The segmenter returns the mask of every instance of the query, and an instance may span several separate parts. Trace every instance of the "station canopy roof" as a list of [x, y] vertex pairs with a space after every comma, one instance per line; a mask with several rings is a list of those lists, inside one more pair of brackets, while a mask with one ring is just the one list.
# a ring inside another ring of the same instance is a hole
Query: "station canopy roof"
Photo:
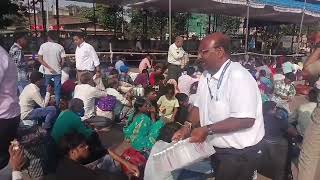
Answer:
[[[171, 10], [174, 12], [190, 12], [208, 14], [221, 14], [231, 16], [246, 17], [248, 5], [250, 8], [250, 19], [273, 22], [284, 23], [289, 23], [300, 24], [303, 11], [305, 14], [304, 19], [304, 23], [308, 24], [315, 23], [319, 23], [320, 17], [320, 0], [305, 0], [294, 0], [226, 0], [171, 0]], [[90, 3], [95, 2], [110, 5], [120, 4], [124, 6], [128, 6], [134, 8], [156, 10], [169, 11], [169, 0], [69, 0], [71, 1], [88, 2]]]

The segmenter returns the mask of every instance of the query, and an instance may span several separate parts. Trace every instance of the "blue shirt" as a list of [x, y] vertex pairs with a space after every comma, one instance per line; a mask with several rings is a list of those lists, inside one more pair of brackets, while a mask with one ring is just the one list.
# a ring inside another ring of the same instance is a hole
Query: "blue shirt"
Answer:
[[118, 60], [115, 64], [115, 68], [119, 73], [120, 74], [121, 73], [120, 68], [121, 66], [125, 65], [123, 61], [122, 60]]

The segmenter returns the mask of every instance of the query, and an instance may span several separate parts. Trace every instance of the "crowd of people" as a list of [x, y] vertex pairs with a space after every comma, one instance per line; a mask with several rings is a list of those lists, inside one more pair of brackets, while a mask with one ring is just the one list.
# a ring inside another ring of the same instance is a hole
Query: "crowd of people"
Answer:
[[[0, 47], [0, 119], [0, 169], [7, 167], [8, 161], [12, 169], [12, 180], [22, 179], [26, 170], [32, 178], [55, 179], [162, 179], [184, 179], [188, 178], [205, 179], [205, 173], [193, 173], [188, 169], [187, 177], [180, 169], [173, 172], [163, 172], [159, 168], [152, 178], [148, 171], [153, 165], [152, 153], [156, 151], [158, 141], [170, 143], [190, 137], [190, 143], [209, 142], [216, 150], [209, 163], [216, 180], [241, 180], [254, 179], [257, 173], [279, 180], [289, 178], [291, 162], [300, 155], [295, 153], [293, 144], [301, 142], [307, 132], [309, 123], [313, 121], [312, 112], [317, 108], [317, 89], [310, 86], [311, 82], [303, 80], [303, 66], [301, 62], [294, 62], [286, 56], [282, 56], [276, 60], [262, 59], [249, 59], [236, 62], [232, 60], [229, 48], [231, 44], [229, 37], [221, 33], [210, 34], [202, 40], [199, 47], [199, 64], [192, 64], [185, 61], [187, 54], [183, 49], [183, 38], [178, 36], [169, 49], [167, 63], [154, 63], [152, 55], [147, 54], [139, 64], [138, 73], [133, 73], [121, 57], [103, 71], [95, 48], [86, 42], [83, 33], [75, 34], [73, 39], [77, 47], [75, 53], [75, 68], [70, 68], [66, 74], [64, 70], [66, 65], [66, 55], [62, 46], [57, 43], [57, 33], [48, 31], [47, 42], [41, 45], [38, 53], [39, 71], [30, 72], [22, 50], [27, 44], [27, 34], [16, 32], [15, 37], [16, 41], [8, 53]], [[100, 137], [120, 126], [125, 139], [110, 147], [103, 146]], [[300, 106], [297, 110], [290, 109], [290, 103], [297, 94], [308, 95], [309, 102]], [[49, 158], [44, 160], [44, 156], [27, 156], [33, 153], [28, 145], [31, 141], [39, 150], [42, 144], [47, 147], [44, 151]], [[24, 128], [31, 129], [35, 126], [37, 130], [24, 134], [20, 132]], [[305, 162], [306, 158], [300, 157], [300, 162]], [[32, 157], [40, 160], [32, 163]], [[43, 135], [46, 141], [41, 141]], [[303, 177], [313, 176], [309, 174]]]

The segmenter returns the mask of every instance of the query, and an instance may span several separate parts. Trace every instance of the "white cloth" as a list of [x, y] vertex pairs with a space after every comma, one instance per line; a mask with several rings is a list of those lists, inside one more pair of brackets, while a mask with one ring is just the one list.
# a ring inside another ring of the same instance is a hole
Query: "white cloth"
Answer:
[[74, 98], [78, 98], [82, 100], [84, 104], [85, 116], [81, 119], [85, 120], [95, 116], [96, 114], [95, 105], [95, 101], [97, 98], [104, 97], [108, 95], [107, 92], [102, 91], [98, 89], [97, 88], [87, 84], [80, 84], [75, 87], [74, 96]]
[[96, 52], [93, 47], [89, 44], [85, 42], [84, 42], [79, 46], [77, 46], [75, 54], [76, 64], [76, 69], [79, 70], [83, 70], [94, 71], [96, 67], [100, 65], [100, 62]]
[[[212, 76], [208, 73], [204, 73], [200, 78], [195, 106], [199, 108], [200, 120], [201, 126], [213, 124], [224, 120], [231, 117], [238, 118], [254, 118], [255, 120], [254, 125], [250, 128], [234, 132], [223, 134], [215, 134], [208, 137], [213, 145], [220, 148], [231, 148], [242, 149], [246, 147], [252, 146], [260, 142], [264, 135], [265, 134], [262, 110], [262, 102], [261, 95], [256, 82], [250, 73], [240, 64], [232, 61], [225, 73], [219, 90], [217, 90], [218, 79], [221, 77], [222, 72], [228, 61], [220, 68], [220, 70]], [[213, 98], [211, 99], [209, 88], [210, 88]]]
[[19, 115], [20, 113], [20, 107], [18, 102], [19, 102], [17, 94], [17, 82], [18, 74], [16, 65], [14, 61], [10, 58], [9, 57], [8, 53], [0, 46], [0, 119], [8, 119], [13, 118]]
[[12, 180], [23, 180], [23, 175], [21, 171], [12, 171]]
[[40, 106], [42, 108], [47, 106], [49, 102], [50, 98], [50, 94], [51, 93], [47, 92], [44, 99], [42, 97], [40, 93], [40, 89], [35, 84], [31, 83], [25, 87], [19, 97], [19, 102], [21, 109], [21, 118], [22, 120], [26, 118], [31, 111], [33, 110], [36, 105]]
[[193, 106], [194, 106], [195, 103], [197, 99], [197, 94], [191, 94], [189, 97], [189, 104]]
[[172, 45], [170, 45], [168, 53], [168, 63], [176, 65], [181, 65], [181, 58], [184, 56], [185, 52], [182, 47], [178, 48], [174, 42]]
[[[42, 55], [43, 57], [43, 61], [44, 61], [53, 69], [58, 73], [55, 74], [61, 74], [61, 65], [62, 59], [66, 57], [64, 48], [60, 44], [53, 42], [46, 42], [41, 45], [39, 51], [38, 50], [38, 55]], [[45, 66], [44, 68], [44, 74], [48, 74], [50, 75], [52, 74]]]
[[193, 83], [198, 81], [199, 80], [188, 75], [181, 75], [178, 79], [178, 87], [180, 91], [180, 93], [184, 93], [188, 95], [189, 97], [190, 93], [190, 90], [191, 86]]
[[108, 95], [112, 95], [112, 96], [116, 97], [116, 99], [124, 105], [129, 105], [129, 102], [120, 92], [113, 88], [108, 88], [104, 91], [106, 91]]

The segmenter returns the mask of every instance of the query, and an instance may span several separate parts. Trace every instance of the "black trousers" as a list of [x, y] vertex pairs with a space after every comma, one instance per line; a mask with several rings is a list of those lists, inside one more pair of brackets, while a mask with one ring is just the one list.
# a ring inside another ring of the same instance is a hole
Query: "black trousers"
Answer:
[[181, 74], [181, 66], [179, 65], [169, 64], [168, 67], [168, 75], [167, 79], [169, 80], [170, 79], [175, 79], [177, 81]]
[[213, 163], [214, 168], [216, 172], [215, 180], [251, 180], [254, 173], [254, 171], [258, 169], [260, 160], [262, 155], [261, 145], [259, 142], [257, 145], [240, 150], [232, 148], [228, 148], [224, 149], [220, 148], [215, 148], [216, 152], [212, 157]]
[[284, 180], [286, 176], [287, 170], [287, 161], [288, 147], [288, 143], [287, 139], [283, 138], [276, 141], [272, 141], [264, 139], [263, 141], [264, 151], [263, 157], [262, 159], [262, 163], [258, 171], [261, 174], [272, 179], [273, 180]]
[[10, 155], [9, 154], [8, 149], [11, 141], [15, 138], [16, 138], [18, 128], [20, 121], [20, 114], [19, 116], [9, 119], [0, 119], [0, 169], [4, 168], [8, 163]]

